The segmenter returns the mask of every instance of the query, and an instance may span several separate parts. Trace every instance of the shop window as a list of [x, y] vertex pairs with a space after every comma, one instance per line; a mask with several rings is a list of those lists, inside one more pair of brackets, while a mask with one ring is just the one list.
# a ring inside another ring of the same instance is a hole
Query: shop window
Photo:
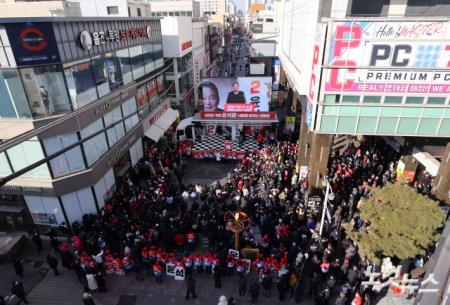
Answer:
[[340, 116], [338, 122], [338, 124], [336, 133], [354, 133], [355, 131], [355, 129], [356, 121], [354, 117], [350, 117]]
[[162, 44], [154, 44], [154, 58], [156, 66], [156, 68], [162, 67], [164, 65], [163, 54]]
[[359, 103], [360, 99], [360, 96], [355, 96], [343, 95], [342, 99], [342, 103]]
[[121, 70], [122, 78], [123, 83], [126, 84], [130, 83], [133, 79], [132, 74], [132, 69], [130, 57], [128, 48], [120, 50], [119, 50], [115, 52], [115, 56], [119, 61]]
[[420, 122], [418, 130], [418, 134], [423, 135], [436, 135], [440, 119], [422, 118], [422, 119]]
[[320, 131], [322, 132], [335, 133], [337, 118], [336, 116], [330, 116], [322, 115], [321, 119], [321, 123]]
[[441, 125], [439, 129], [439, 135], [446, 136], [450, 136], [450, 119], [442, 119]]
[[380, 103], [381, 101], [381, 96], [364, 96], [363, 99], [363, 103]]
[[157, 76], [157, 81], [158, 93], [160, 94], [164, 92], [165, 90], [165, 78], [163, 73], [162, 73]]
[[418, 126], [419, 119], [413, 118], [401, 118], [399, 124], [397, 132], [399, 134], [409, 135], [413, 135], [416, 134], [417, 124]]
[[151, 44], [145, 44], [141, 47], [143, 48], [143, 54], [145, 69], [145, 73], [148, 74], [155, 70], [155, 65], [153, 55], [154, 50], [153, 49], [153, 45]]
[[107, 11], [108, 15], [118, 15], [119, 13], [118, 6], [107, 6]]
[[385, 96], [384, 101], [384, 103], [389, 104], [401, 104], [402, 102], [403, 97], [399, 96]]
[[429, 97], [427, 101], [427, 104], [433, 104], [431, 105], [437, 104], [441, 105], [445, 104], [446, 100], [446, 98], [444, 97]]
[[[16, 172], [45, 158], [41, 145], [39, 141], [25, 141], [7, 150], [7, 154], [11, 163], [12, 169]], [[50, 174], [46, 163], [39, 166], [23, 174], [21, 177], [42, 178], [50, 179]]]
[[114, 57], [113, 58], [111, 53], [104, 56], [94, 58], [92, 62], [95, 82], [99, 96], [101, 97], [118, 88], [123, 84], [119, 59]]
[[105, 115], [104, 118], [105, 126], [109, 126], [115, 124], [113, 127], [107, 129], [106, 132], [107, 135], [110, 148], [116, 144], [125, 134], [125, 132], [123, 122], [118, 123], [116, 123], [122, 119], [122, 113], [120, 105]]
[[10, 69], [12, 70], [1, 70], [0, 73], [0, 118], [30, 118], [31, 116], [30, 108], [29, 108], [23, 87], [17, 70]]
[[[85, 166], [80, 147], [77, 146], [65, 152], [50, 160], [50, 164], [53, 174], [55, 178], [74, 173], [85, 169]], [[61, 150], [78, 141], [78, 136], [74, 133], [68, 133], [66, 134], [57, 136], [49, 138], [43, 140], [43, 142], [47, 156], [48, 156]]]
[[130, 57], [132, 66], [132, 71], [134, 81], [135, 80], [145, 75], [145, 72], [143, 60], [143, 52], [142, 47], [141, 45], [129, 48], [130, 53]]
[[340, 95], [328, 94], [327, 93], [324, 97], [324, 103], [327, 104], [339, 103]]
[[359, 117], [358, 125], [357, 130], [358, 133], [363, 134], [368, 133], [366, 134], [371, 134], [375, 133], [376, 126], [378, 118], [372, 117]]
[[4, 152], [3, 152], [1, 153], [0, 154], [0, 177], [4, 177], [9, 175], [12, 174], [12, 171], [8, 161]]
[[143, 85], [137, 87], [136, 99], [137, 101], [137, 108], [140, 109], [148, 104], [148, 102], [147, 87], [144, 83]]
[[[137, 111], [135, 100], [134, 98], [133, 98], [122, 104], [122, 107], [123, 117], [126, 117]], [[128, 132], [140, 121], [136, 113], [124, 121], [125, 125], [125, 129], [127, 133]]]
[[84, 106], [97, 99], [97, 92], [96, 87], [93, 76], [92, 66], [89, 60], [85, 62], [78, 63], [64, 69], [66, 80], [68, 87], [69, 93], [72, 103], [74, 109], [78, 109]]
[[397, 125], [398, 121], [398, 118], [386, 118], [380, 117], [378, 125], [377, 132], [379, 134], [395, 134], [396, 132]]
[[[83, 143], [84, 150], [86, 157], [88, 166], [90, 166], [96, 162], [108, 149], [105, 133], [103, 132], [84, 142]], [[100, 118], [86, 127], [81, 130], [80, 134], [83, 139], [97, 132], [103, 128], [103, 123], [101, 118]]]
[[418, 97], [408, 96], [406, 99], [405, 104], [423, 104], [424, 98], [425, 97]]
[[150, 104], [153, 105], [157, 102], [158, 98], [158, 91], [156, 79], [152, 79], [151, 81], [147, 82], [146, 87], [147, 85], [147, 92]]
[[71, 111], [69, 99], [67, 93], [61, 66], [52, 65], [54, 66], [47, 66], [33, 67], [20, 69], [20, 73], [33, 117], [40, 117], [65, 113]]

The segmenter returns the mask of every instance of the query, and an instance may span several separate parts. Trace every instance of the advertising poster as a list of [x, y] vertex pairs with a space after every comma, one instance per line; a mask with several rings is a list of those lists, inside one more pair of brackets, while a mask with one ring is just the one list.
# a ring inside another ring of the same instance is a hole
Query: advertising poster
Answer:
[[5, 27], [8, 37], [16, 62], [17, 66], [22, 66], [39, 65], [60, 62], [59, 52], [57, 47], [52, 25], [51, 23], [38, 23], [28, 22], [26, 23], [17, 23], [5, 24]]
[[148, 103], [148, 99], [146, 90], [146, 86], [144, 83], [144, 85], [137, 87], [137, 89], [136, 96], [138, 109], [142, 108], [144, 106]]
[[158, 90], [156, 78], [146, 83], [147, 88], [147, 92], [149, 100], [150, 104], [151, 103], [157, 100], [158, 96]]
[[201, 111], [208, 112], [220, 111], [231, 112], [265, 112], [269, 111], [269, 103], [271, 99], [272, 81], [271, 77], [238, 77], [236, 78], [206, 78], [202, 79], [201, 94], [203, 105]]
[[158, 75], [157, 79], [157, 83], [158, 93], [160, 93], [164, 92], [165, 87], [164, 84], [165, 83], [164, 78], [164, 74], [159, 74], [161, 75]]
[[325, 69], [324, 82], [324, 92], [338, 93], [403, 94], [421, 94], [448, 95], [450, 91], [450, 73], [448, 73], [450, 48], [447, 46], [450, 35], [449, 23], [445, 21], [382, 21], [378, 22], [355, 21], [351, 22], [337, 22], [333, 24], [328, 43], [330, 49], [326, 53], [326, 63], [330, 68]]

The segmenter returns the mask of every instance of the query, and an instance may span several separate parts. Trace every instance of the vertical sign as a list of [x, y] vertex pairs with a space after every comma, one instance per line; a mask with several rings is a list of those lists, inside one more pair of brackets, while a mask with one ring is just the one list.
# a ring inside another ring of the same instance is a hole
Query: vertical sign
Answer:
[[323, 24], [317, 24], [317, 28], [314, 47], [313, 54], [311, 70], [311, 76], [309, 89], [307, 98], [306, 121], [307, 125], [310, 130], [314, 129], [317, 104], [318, 99], [321, 73], [321, 69], [323, 57], [323, 50], [326, 28]]

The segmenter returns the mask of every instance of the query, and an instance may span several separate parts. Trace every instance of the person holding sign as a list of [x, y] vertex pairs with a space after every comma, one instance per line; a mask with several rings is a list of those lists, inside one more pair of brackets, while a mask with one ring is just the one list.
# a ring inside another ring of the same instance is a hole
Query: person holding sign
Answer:
[[245, 95], [243, 91], [240, 91], [240, 87], [238, 82], [234, 82], [233, 85], [233, 90], [229, 92], [227, 98], [226, 103], [233, 104], [245, 104], [246, 102], [246, 100]]

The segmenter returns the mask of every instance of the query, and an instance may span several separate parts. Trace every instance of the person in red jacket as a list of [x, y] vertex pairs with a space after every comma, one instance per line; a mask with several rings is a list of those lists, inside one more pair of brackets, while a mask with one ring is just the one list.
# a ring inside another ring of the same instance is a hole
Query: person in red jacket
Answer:
[[201, 274], [203, 271], [203, 261], [204, 259], [202, 255], [198, 252], [196, 252], [194, 256], [194, 266], [198, 273]]
[[188, 242], [188, 247], [190, 251], [194, 251], [195, 247], [196, 240], [196, 236], [195, 232], [190, 232], [186, 234], [187, 244]]
[[227, 275], [233, 275], [236, 264], [236, 260], [229, 254], [227, 258]]
[[156, 283], [162, 283], [163, 268], [159, 261], [155, 261], [157, 262], [152, 267], [155, 278]]
[[188, 255], [187, 254], [184, 258], [183, 263], [184, 261], [184, 266], [186, 270], [186, 275], [192, 275], [193, 264], [193, 260], [192, 256]]

